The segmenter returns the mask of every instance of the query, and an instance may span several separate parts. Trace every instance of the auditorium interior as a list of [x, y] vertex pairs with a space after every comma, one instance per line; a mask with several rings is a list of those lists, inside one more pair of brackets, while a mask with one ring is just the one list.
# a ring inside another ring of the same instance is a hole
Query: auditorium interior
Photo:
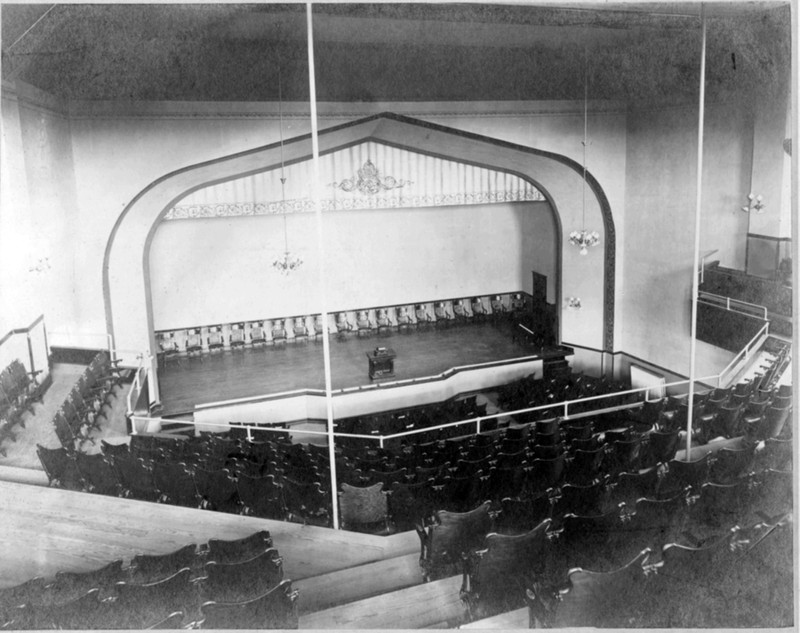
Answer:
[[456, 3], [1, 3], [0, 242], [0, 625], [4, 630], [197, 628], [204, 629], [795, 629], [797, 622], [797, 394], [793, 391], [798, 229], [798, 3], [781, 0], [560, 2]]

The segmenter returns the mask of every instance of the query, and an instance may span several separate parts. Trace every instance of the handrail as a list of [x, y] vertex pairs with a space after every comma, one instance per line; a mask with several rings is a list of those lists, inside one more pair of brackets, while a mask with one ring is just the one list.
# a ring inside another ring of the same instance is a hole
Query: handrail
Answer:
[[[751, 303], [704, 291], [700, 291], [698, 294], [698, 300], [707, 299], [718, 299], [725, 302], [725, 310], [739, 312], [746, 315], [751, 316], [748, 312], [741, 310], [736, 310], [732, 307], [735, 303], [736, 306], [750, 306], [764, 312], [762, 318], [767, 319], [768, 317], [768, 310], [765, 306]], [[717, 305], [712, 302], [714, 301], [709, 301], [709, 305]]]
[[749, 359], [750, 355], [750, 349], [755, 346], [756, 341], [764, 337], [769, 337], [769, 322], [767, 321], [758, 331], [745, 346], [726, 366], [718, 375], [718, 386], [722, 387], [722, 378], [731, 368], [742, 360], [740, 357], [744, 354], [744, 360]]
[[33, 329], [37, 325], [44, 320], [44, 315], [42, 314], [34, 320], [31, 324], [24, 328], [15, 328], [7, 332], [0, 340], [0, 346], [4, 343], [14, 335], [19, 334], [29, 334]]
[[47, 352], [48, 348], [47, 341], [47, 330], [44, 324], [44, 314], [39, 314], [27, 327], [21, 328], [15, 328], [6, 333], [0, 340], [0, 347], [15, 336], [24, 334], [27, 340], [28, 354], [28, 359], [30, 367], [30, 371], [38, 373], [36, 366], [34, 355], [33, 344], [31, 338], [31, 334], [36, 327], [42, 322], [42, 331], [44, 343], [45, 357], [45, 365], [48, 365], [46, 358], [48, 356]]

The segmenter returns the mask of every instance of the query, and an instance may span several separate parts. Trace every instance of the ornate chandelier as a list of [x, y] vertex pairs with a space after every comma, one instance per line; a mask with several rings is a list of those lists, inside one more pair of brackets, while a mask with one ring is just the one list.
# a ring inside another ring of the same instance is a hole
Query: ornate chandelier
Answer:
[[285, 173], [284, 150], [284, 142], [282, 128], [282, 102], [281, 79], [280, 66], [278, 66], [279, 115], [280, 152], [281, 166], [281, 174], [280, 178], [281, 186], [281, 213], [283, 217], [284, 239], [284, 251], [282, 256], [274, 260], [272, 264], [275, 269], [281, 274], [286, 275], [298, 269], [303, 263], [302, 259], [292, 254], [289, 248], [288, 241], [288, 232], [286, 214], [286, 205], [285, 186], [286, 180]]
[[587, 161], [586, 157], [588, 141], [588, 55], [586, 47], [584, 51], [585, 74], [584, 107], [584, 137], [582, 142], [583, 150], [582, 216], [582, 229], [579, 231], [572, 231], [569, 236], [569, 240], [571, 245], [579, 247], [579, 253], [585, 256], [588, 252], [589, 248], [597, 245], [600, 241], [600, 234], [596, 231], [590, 231], [586, 229], [585, 224], [586, 200], [587, 176]]
[[589, 248], [598, 244], [600, 240], [599, 232], [583, 229], [579, 231], [572, 231], [569, 236], [570, 244], [579, 247], [579, 253], [582, 255], [586, 255]]

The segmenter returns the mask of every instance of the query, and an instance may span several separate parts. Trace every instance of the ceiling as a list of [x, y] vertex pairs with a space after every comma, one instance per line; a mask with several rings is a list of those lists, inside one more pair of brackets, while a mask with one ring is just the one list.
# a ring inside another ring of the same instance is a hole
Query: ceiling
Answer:
[[[631, 107], [697, 101], [701, 44], [700, 3], [621, 2], [597, 3], [590, 2], [561, 4], [345, 3], [314, 4], [313, 11], [317, 98], [321, 101], [551, 100], [588, 98], [626, 101]], [[61, 98], [84, 100], [273, 101], [305, 101], [309, 97], [305, 5], [301, 4], [2, 4], [2, 78], [23, 81]], [[789, 2], [708, 2], [707, 96], [711, 99], [759, 99], [788, 78], [790, 53]]]

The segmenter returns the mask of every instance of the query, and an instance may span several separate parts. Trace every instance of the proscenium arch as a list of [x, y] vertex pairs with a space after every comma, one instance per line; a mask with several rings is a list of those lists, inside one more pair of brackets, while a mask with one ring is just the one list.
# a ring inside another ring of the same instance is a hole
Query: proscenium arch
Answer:
[[[586, 182], [592, 194], [586, 198], [586, 225], [601, 232], [601, 244], [586, 256], [578, 255], [577, 249], [568, 245], [568, 231], [582, 228], [583, 166], [564, 156], [392, 113], [382, 113], [319, 131], [320, 152], [328, 153], [369, 140], [419, 153], [514, 174], [536, 186], [545, 196], [552, 210], [558, 239], [556, 255], [561, 278], [556, 290], [557, 298], [563, 293], [581, 297], [584, 309], [569, 315], [562, 309], [560, 321], [564, 341], [613, 351], [615, 259], [615, 229], [608, 200], [596, 179], [587, 172]], [[149, 264], [149, 249], [158, 224], [171, 207], [191, 192], [211, 185], [280, 167], [281, 142], [183, 168], [159, 178], [138, 194], [125, 208], [112, 229], [104, 255], [103, 284], [107, 328], [123, 361], [132, 363], [137, 351], [150, 353], [155, 371], [155, 345]], [[286, 164], [308, 160], [311, 155], [311, 137], [307, 134], [283, 141], [283, 159]], [[567, 315], [572, 321], [564, 326]]]

